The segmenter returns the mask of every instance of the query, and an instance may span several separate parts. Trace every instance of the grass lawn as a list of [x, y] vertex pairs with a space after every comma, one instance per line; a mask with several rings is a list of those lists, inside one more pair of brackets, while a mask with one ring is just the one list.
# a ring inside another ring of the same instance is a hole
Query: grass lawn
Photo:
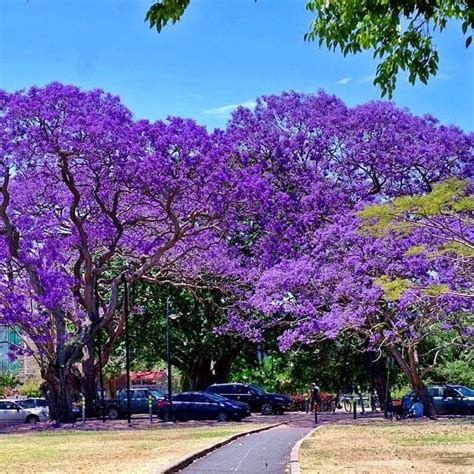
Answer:
[[165, 464], [178, 459], [193, 451], [219, 441], [231, 435], [255, 429], [255, 425], [230, 424], [226, 425], [186, 428], [176, 428], [121, 431], [84, 431], [46, 432], [26, 434], [14, 434], [0, 435], [0, 472], [25, 473], [86, 472], [114, 473], [121, 472], [133, 473], [156, 472]]
[[406, 423], [379, 423], [367, 425], [337, 425], [325, 426], [316, 431], [313, 436], [303, 443], [300, 450], [301, 473], [346, 471], [357, 472], [474, 472], [474, 424], [453, 420], [438, 422], [431, 421]]

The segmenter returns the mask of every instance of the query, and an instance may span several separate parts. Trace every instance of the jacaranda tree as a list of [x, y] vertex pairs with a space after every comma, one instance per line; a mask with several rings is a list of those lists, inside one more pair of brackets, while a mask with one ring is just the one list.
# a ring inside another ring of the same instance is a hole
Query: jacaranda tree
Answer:
[[[94, 397], [97, 362], [94, 358], [94, 340], [99, 330], [108, 335], [102, 350], [103, 363], [123, 329], [122, 282], [144, 281], [207, 290], [216, 288], [232, 303], [227, 310], [227, 327], [256, 340], [269, 325], [281, 327], [280, 348], [288, 348], [297, 343], [313, 343], [322, 337], [334, 338], [345, 331], [360, 334], [369, 350], [391, 349], [416, 335], [419, 321], [456, 326], [453, 314], [465, 314], [471, 309], [464, 302], [470, 279], [448, 252], [433, 256], [419, 233], [372, 235], [359, 211], [366, 206], [391, 202], [399, 197], [430, 194], [438, 182], [454, 177], [469, 179], [472, 175], [471, 138], [455, 127], [440, 126], [433, 117], [418, 117], [389, 103], [373, 102], [350, 109], [334, 96], [291, 93], [260, 98], [254, 111], [239, 108], [225, 129], [209, 133], [191, 121], [172, 117], [165, 122], [136, 121], [117, 98], [98, 91], [84, 92], [75, 87], [52, 84], [43, 88], [0, 95], [0, 313], [2, 322], [19, 328], [31, 353], [38, 359], [54, 419], [65, 421], [71, 418], [71, 387], [78, 382], [90, 400]], [[422, 394], [424, 386], [412, 377], [412, 385]]]
[[[245, 180], [213, 143], [205, 130], [190, 121], [179, 119], [153, 123], [134, 121], [130, 113], [117, 98], [99, 91], [84, 92], [75, 87], [53, 84], [43, 87], [0, 96], [0, 124], [2, 131], [0, 146], [0, 322], [18, 327], [30, 352], [35, 356], [40, 366], [53, 418], [62, 421], [71, 420], [71, 388], [82, 376], [82, 388], [90, 398], [94, 398], [94, 381], [97, 368], [93, 355], [95, 334], [102, 328], [109, 334], [103, 349], [104, 363], [111, 346], [123, 329], [120, 288], [124, 278], [130, 284], [139, 279], [162, 283], [200, 285], [200, 276], [204, 271], [218, 273], [223, 266], [228, 273], [232, 266], [221, 253], [226, 217], [245, 210]], [[81, 375], [76, 366], [82, 362]]]
[[[280, 338], [280, 348], [287, 349], [296, 344], [313, 344], [323, 337], [333, 338], [342, 332], [355, 332], [365, 339], [368, 350], [379, 351], [386, 348], [393, 354], [414, 388], [424, 400], [429, 412], [430, 406], [424, 389], [417, 350], [419, 342], [428, 336], [431, 328], [448, 327], [457, 329], [456, 343], [468, 343], [465, 314], [472, 310], [467, 294], [472, 291], [472, 273], [466, 272], [468, 256], [453, 252], [453, 236], [437, 234], [438, 255], [433, 246], [422, 246], [430, 237], [428, 232], [420, 233], [420, 226], [409, 233], [372, 235], [358, 212], [364, 206], [410, 199], [437, 192], [436, 183], [453, 176], [470, 178], [472, 174], [471, 138], [456, 128], [441, 126], [431, 117], [417, 117], [388, 103], [374, 102], [350, 109], [333, 97], [322, 94], [316, 96], [291, 93], [262, 98], [254, 111], [242, 110], [235, 113], [228, 127], [237, 155], [247, 166], [258, 166], [264, 174], [271, 174], [274, 200], [260, 222], [254, 222], [254, 236], [250, 259], [256, 261], [252, 295], [230, 317], [228, 326], [256, 338], [269, 324], [287, 328]], [[463, 197], [457, 205], [472, 216], [472, 198]], [[458, 221], [461, 215], [446, 215], [447, 208], [437, 221], [445, 226], [449, 219]], [[469, 228], [463, 230], [465, 238], [472, 238], [472, 220]], [[434, 361], [424, 361], [424, 369]]]

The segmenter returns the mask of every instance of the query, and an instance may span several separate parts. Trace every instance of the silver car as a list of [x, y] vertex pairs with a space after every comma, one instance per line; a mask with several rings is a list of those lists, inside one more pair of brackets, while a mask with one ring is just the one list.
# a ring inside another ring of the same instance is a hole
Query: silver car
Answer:
[[8, 400], [2, 399], [0, 402], [0, 424], [18, 424], [27, 423], [34, 424], [38, 422], [43, 422], [48, 421], [48, 412], [44, 409], [34, 409], [23, 408], [14, 400]]

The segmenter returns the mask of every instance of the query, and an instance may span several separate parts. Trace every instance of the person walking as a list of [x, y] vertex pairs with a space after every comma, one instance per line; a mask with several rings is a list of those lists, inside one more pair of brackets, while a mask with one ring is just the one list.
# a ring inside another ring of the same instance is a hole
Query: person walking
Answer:
[[320, 395], [320, 390], [318, 386], [314, 383], [312, 383], [310, 389], [310, 409], [311, 413], [313, 413], [319, 409]]

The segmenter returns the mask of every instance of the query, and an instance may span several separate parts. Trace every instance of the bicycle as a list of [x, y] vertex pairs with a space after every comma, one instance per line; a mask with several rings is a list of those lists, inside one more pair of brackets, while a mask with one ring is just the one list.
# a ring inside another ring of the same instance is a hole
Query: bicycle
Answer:
[[330, 398], [324, 399], [320, 401], [319, 406], [319, 411], [324, 412], [334, 412], [336, 407], [336, 400], [335, 396]]

